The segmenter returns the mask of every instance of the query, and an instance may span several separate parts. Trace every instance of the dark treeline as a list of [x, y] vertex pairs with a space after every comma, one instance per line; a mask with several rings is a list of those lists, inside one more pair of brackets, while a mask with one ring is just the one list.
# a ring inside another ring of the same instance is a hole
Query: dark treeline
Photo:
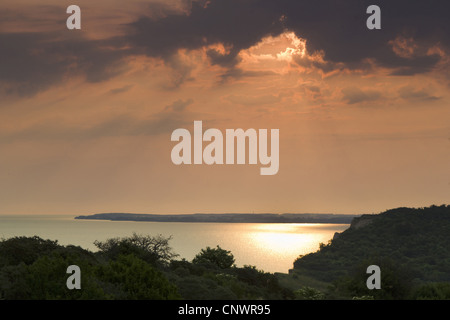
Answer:
[[[119, 299], [123, 300], [164, 299], [214, 300], [259, 299], [279, 300], [302, 299], [314, 300], [323, 299], [450, 299], [450, 206], [443, 205], [417, 209], [399, 208], [372, 215], [363, 215], [354, 219], [348, 229], [334, 237], [328, 244], [320, 244], [319, 251], [298, 257], [290, 274], [271, 274], [258, 269], [254, 266], [237, 267], [232, 253], [220, 247], [201, 249], [191, 262], [180, 258], [170, 246], [171, 237], [132, 234], [128, 237], [110, 239], [94, 242], [98, 250], [93, 252], [74, 245], [63, 246], [52, 240], [45, 240], [39, 237], [17, 237], [0, 240], [0, 299]], [[69, 290], [65, 283], [69, 276], [66, 272], [68, 265], [78, 265], [81, 270], [81, 290]], [[381, 270], [381, 289], [369, 290], [366, 285], [368, 265], [378, 265]]]
[[[113, 299], [127, 300], [191, 299], [196, 300], [209, 299], [214, 300], [227, 299], [294, 299], [293, 292], [280, 286], [275, 275], [261, 271], [252, 266], [236, 267], [232, 253], [219, 247], [213, 248], [208, 247], [201, 250], [192, 261], [178, 258], [169, 245], [170, 237], [156, 236], [146, 236], [134, 234], [130, 237], [109, 239], [103, 242], [94, 242], [98, 249], [95, 253], [76, 246], [63, 246], [52, 240], [45, 240], [39, 237], [14, 237], [0, 242], [0, 299], [18, 299], [22, 300], [35, 299], [94, 299], [98, 300]], [[66, 281], [69, 276], [66, 272], [69, 265], [78, 265], [81, 270], [81, 290], [69, 290], [66, 285]]]

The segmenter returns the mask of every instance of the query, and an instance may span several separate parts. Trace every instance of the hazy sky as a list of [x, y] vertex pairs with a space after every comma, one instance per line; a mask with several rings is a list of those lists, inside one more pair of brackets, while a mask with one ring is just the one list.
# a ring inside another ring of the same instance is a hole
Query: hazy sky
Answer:
[[[370, 213], [401, 206], [417, 207], [450, 203], [450, 44], [449, 1], [365, 1], [357, 0], [335, 1], [265, 0], [157, 1], [79, 0], [72, 2], [57, 0], [3, 0], [0, 4], [0, 214], [56, 213], [81, 214], [101, 212], [173, 213], [218, 212], [309, 212]], [[280, 165], [278, 174], [266, 177], [259, 174], [260, 165], [174, 165], [171, 160], [171, 133], [178, 128], [193, 130], [193, 120], [202, 120], [204, 128], [233, 129], [280, 129]], [[375, 3], [381, 7], [381, 30], [368, 30], [366, 7]], [[75, 3], [81, 7], [81, 30], [68, 30], [66, 7]]]

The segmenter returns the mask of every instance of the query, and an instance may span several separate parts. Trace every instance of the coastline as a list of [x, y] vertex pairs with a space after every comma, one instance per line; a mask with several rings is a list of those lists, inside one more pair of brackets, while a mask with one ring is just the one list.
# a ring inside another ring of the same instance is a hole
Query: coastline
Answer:
[[209, 222], [214, 223], [318, 223], [341, 224], [350, 224], [355, 217], [359, 217], [361, 215], [331, 214], [297, 214], [293, 213], [275, 214], [221, 213], [214, 214], [208, 213], [184, 214], [145, 214], [123, 213], [97, 213], [99, 214], [83, 215], [77, 216], [73, 219], [94, 220], [125, 221], [160, 222], [180, 222], [205, 223]]

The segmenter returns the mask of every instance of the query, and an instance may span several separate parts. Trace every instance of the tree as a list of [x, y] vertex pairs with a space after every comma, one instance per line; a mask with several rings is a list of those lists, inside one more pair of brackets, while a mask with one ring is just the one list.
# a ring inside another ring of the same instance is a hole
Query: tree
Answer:
[[[412, 289], [412, 278], [410, 270], [388, 258], [382, 257], [373, 257], [363, 261], [356, 267], [352, 273], [335, 281], [335, 287], [340, 293], [347, 296], [356, 297], [370, 296], [375, 299], [384, 300], [395, 300], [408, 299]], [[367, 288], [366, 281], [369, 276], [367, 273], [367, 266], [373, 264], [378, 265], [381, 270], [381, 289], [373, 289], [371, 290]]]
[[233, 265], [235, 261], [234, 256], [230, 253], [232, 252], [222, 249], [218, 244], [216, 248], [212, 248], [208, 247], [205, 249], [201, 249], [201, 252], [195, 256], [192, 262], [195, 264], [213, 264], [221, 269], [225, 269], [229, 268]]
[[173, 238], [171, 236], [166, 238], [161, 235], [154, 236], [146, 235], [146, 236], [133, 233], [132, 237], [127, 237], [121, 238], [117, 237], [108, 239], [104, 242], [96, 241], [94, 243], [101, 253], [111, 259], [115, 259], [120, 255], [124, 255], [133, 254], [139, 257], [145, 261], [153, 264], [160, 263], [166, 265], [172, 259], [179, 255], [174, 253], [169, 245], [169, 241]]
[[119, 255], [116, 260], [110, 260], [107, 264], [100, 267], [96, 273], [105, 291], [115, 299], [138, 300], [154, 300], [177, 299], [180, 297], [175, 286], [169, 282], [167, 278], [159, 271], [146, 262], [131, 254], [131, 255]]
[[60, 247], [56, 241], [49, 240], [45, 240], [37, 236], [29, 237], [22, 236], [18, 237], [14, 237], [9, 239], [3, 239], [0, 243], [0, 266], [9, 265], [17, 265], [20, 263], [24, 263], [27, 265], [31, 264], [42, 255], [46, 254]]
[[[69, 258], [60, 253], [52, 252], [52, 253], [41, 256], [29, 265], [22, 263], [16, 266], [9, 266], [3, 267], [0, 271], [0, 295], [3, 299], [14, 300], [66, 300], [106, 299], [109, 297], [106, 296], [96, 280], [94, 273], [95, 267], [82, 256], [78, 256], [74, 253]], [[81, 286], [82, 290], [69, 290], [66, 286], [66, 280], [69, 275], [65, 272], [70, 264], [75, 264], [81, 268]]]

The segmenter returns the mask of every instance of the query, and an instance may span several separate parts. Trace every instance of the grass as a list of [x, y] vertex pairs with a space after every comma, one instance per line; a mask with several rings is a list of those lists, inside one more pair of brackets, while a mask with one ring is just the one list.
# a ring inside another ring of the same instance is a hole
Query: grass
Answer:
[[283, 273], [274, 273], [278, 279], [280, 286], [281, 286], [290, 290], [295, 291], [301, 288], [306, 287], [310, 287], [318, 290], [324, 293], [328, 288], [330, 284], [329, 283], [317, 280], [302, 274], [300, 270], [291, 270], [291, 273], [287, 274]]

